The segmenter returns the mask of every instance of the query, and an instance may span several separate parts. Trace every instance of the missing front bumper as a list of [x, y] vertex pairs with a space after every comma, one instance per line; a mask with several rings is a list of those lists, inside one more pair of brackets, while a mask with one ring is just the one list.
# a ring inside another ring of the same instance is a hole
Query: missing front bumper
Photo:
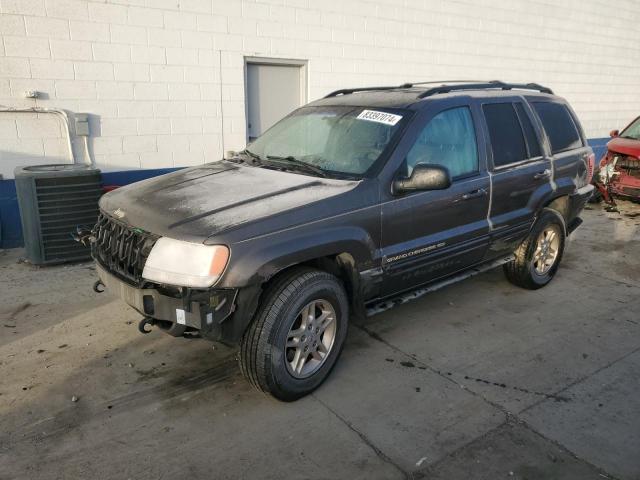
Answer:
[[224, 289], [190, 292], [186, 296], [178, 297], [168, 296], [153, 288], [137, 288], [121, 280], [104, 269], [100, 264], [96, 262], [96, 269], [99, 277], [106, 289], [143, 315], [154, 319], [186, 326], [200, 331], [203, 336], [211, 337], [216, 340], [220, 336], [221, 324], [234, 312], [237, 289]]

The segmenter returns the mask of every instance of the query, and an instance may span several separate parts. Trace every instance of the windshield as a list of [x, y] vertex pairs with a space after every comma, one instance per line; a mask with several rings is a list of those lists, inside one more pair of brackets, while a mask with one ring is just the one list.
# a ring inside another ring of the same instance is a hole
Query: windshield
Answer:
[[355, 176], [362, 176], [373, 166], [399, 129], [403, 116], [406, 112], [395, 110], [378, 110], [349, 106], [333, 106], [329, 107], [302, 107], [280, 121], [249, 145], [246, 151], [262, 160], [281, 159], [302, 162], [320, 169], [329, 174], [334, 173]]
[[638, 140], [640, 140], [640, 116], [619, 135], [623, 138], [628, 138]]

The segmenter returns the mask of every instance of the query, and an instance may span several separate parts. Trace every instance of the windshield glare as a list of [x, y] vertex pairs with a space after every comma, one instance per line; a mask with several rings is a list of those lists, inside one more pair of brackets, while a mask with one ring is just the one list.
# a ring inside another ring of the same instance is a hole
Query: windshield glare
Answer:
[[302, 107], [277, 123], [248, 146], [248, 150], [264, 159], [271, 157], [292, 157], [318, 167], [328, 172], [360, 176], [366, 173], [378, 159], [399, 128], [404, 111], [384, 109], [384, 111], [355, 107], [330, 106], [332, 107]]
[[640, 118], [638, 118], [628, 127], [619, 135], [625, 138], [630, 138], [640, 140]]

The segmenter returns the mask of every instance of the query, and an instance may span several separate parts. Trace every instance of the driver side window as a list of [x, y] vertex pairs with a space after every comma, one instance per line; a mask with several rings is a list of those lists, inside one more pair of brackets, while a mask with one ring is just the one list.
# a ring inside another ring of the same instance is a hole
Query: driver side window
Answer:
[[407, 174], [410, 176], [416, 164], [421, 163], [441, 165], [449, 169], [451, 177], [454, 178], [470, 174], [478, 171], [478, 156], [475, 132], [470, 110], [467, 106], [453, 108], [439, 113], [428, 122], [419, 135], [415, 143], [407, 155]]

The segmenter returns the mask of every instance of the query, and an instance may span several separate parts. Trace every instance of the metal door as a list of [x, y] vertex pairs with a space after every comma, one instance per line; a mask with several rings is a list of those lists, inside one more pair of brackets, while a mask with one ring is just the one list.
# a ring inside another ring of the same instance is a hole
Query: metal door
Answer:
[[303, 103], [302, 74], [302, 66], [248, 63], [247, 68], [246, 96], [247, 106], [247, 135], [250, 142], [259, 136], [275, 123], [298, 107]]

